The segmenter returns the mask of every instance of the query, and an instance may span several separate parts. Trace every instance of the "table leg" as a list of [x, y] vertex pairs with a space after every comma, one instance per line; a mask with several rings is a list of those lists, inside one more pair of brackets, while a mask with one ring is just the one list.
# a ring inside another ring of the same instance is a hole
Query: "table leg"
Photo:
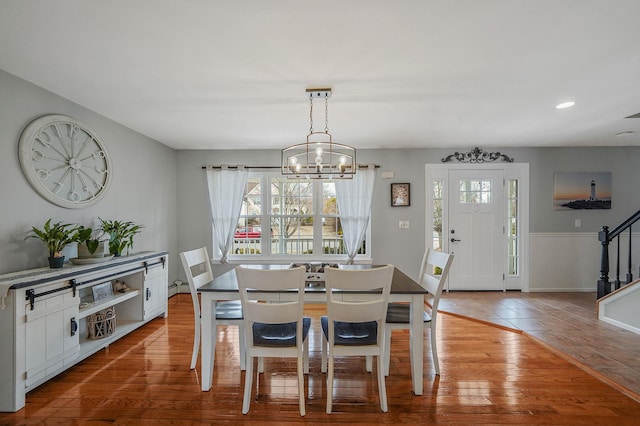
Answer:
[[412, 375], [413, 390], [415, 395], [422, 395], [423, 391], [423, 339], [424, 333], [423, 312], [424, 296], [421, 294], [412, 296], [411, 306], [410, 340], [410, 356]]
[[216, 333], [215, 314], [215, 302], [211, 293], [203, 292], [201, 294], [201, 385], [202, 391], [209, 391], [212, 386], [212, 380], [214, 364], [215, 350], [215, 346], [217, 338]]

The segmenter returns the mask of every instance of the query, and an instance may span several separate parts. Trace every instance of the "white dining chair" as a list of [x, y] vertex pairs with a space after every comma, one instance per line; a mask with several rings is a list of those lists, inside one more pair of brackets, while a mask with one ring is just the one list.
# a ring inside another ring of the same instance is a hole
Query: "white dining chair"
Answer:
[[[193, 370], [196, 366], [197, 359], [200, 351], [201, 331], [201, 309], [198, 294], [198, 289], [213, 280], [213, 274], [211, 264], [206, 247], [180, 253], [182, 263], [184, 271], [187, 277], [193, 304], [194, 316], [194, 340], [192, 356], [190, 367]], [[241, 370], [245, 370], [245, 352], [244, 325], [241, 304], [239, 300], [223, 301], [216, 303], [215, 316], [217, 325], [233, 325], [239, 327], [239, 354]], [[214, 348], [212, 356], [215, 356], [215, 342], [213, 342]]]
[[[285, 269], [265, 269], [237, 266], [236, 273], [245, 322], [246, 358], [245, 386], [242, 413], [247, 414], [250, 408], [253, 378], [253, 370], [254, 358], [277, 357], [297, 357], [297, 373], [300, 415], [305, 416], [304, 373], [308, 373], [308, 335], [312, 319], [303, 316], [305, 280], [305, 267]], [[287, 291], [287, 301], [265, 301], [260, 296], [270, 292]], [[260, 365], [257, 374], [263, 372]]]
[[[383, 368], [385, 320], [394, 268], [393, 264], [369, 269], [341, 269], [329, 267], [325, 269], [325, 282], [327, 302], [327, 315], [320, 318], [323, 333], [322, 348], [322, 371], [327, 373], [327, 396], [326, 413], [332, 413], [334, 366], [336, 357], [354, 356], [377, 357], [377, 371], [380, 406], [383, 412], [388, 412], [386, 393], [385, 377]], [[365, 295], [347, 294], [354, 290], [371, 292]]]
[[[428, 247], [423, 257], [419, 274], [419, 284], [430, 292], [425, 295], [425, 307], [427, 311], [423, 312], [423, 321], [429, 324], [431, 343], [431, 349], [436, 375], [440, 375], [439, 363], [437, 353], [437, 330], [438, 305], [449, 270], [453, 260], [453, 255], [436, 251]], [[390, 303], [387, 312], [386, 322], [385, 347], [385, 375], [389, 375], [390, 355], [390, 347], [392, 330], [403, 329], [410, 329], [410, 305], [402, 303]]]

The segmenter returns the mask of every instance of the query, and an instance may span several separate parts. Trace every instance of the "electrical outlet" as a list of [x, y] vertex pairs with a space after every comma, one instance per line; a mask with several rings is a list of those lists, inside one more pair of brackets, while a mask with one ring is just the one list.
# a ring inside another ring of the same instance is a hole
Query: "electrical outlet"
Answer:
[[575, 219], [574, 223], [575, 227], [576, 228], [580, 228], [581, 226], [581, 219]]
[[399, 221], [399, 228], [404, 229], [409, 229], [410, 227], [410, 222], [408, 221]]

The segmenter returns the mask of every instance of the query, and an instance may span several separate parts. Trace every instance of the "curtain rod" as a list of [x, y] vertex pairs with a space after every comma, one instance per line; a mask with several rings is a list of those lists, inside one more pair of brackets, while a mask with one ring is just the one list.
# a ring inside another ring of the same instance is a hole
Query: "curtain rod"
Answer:
[[[281, 166], [244, 166], [245, 169], [281, 169]], [[217, 169], [215, 170], [223, 169], [223, 166], [219, 165], [220, 166], [210, 165], [208, 166], [202, 166], [201, 168], [205, 170], [210, 170]], [[358, 169], [365, 169], [370, 166], [367, 164], [358, 164]], [[230, 165], [228, 166], [224, 166], [224, 168], [231, 169], [237, 169], [241, 166], [236, 165], [234, 166]], [[380, 165], [374, 164], [375, 169], [380, 168]]]

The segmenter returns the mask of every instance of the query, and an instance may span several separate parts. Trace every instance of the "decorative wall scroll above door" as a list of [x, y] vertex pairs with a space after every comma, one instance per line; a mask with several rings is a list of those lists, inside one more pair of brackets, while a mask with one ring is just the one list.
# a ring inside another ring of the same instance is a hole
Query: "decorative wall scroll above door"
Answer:
[[514, 162], [513, 158], [498, 152], [486, 152], [478, 147], [473, 148], [475, 149], [465, 153], [456, 152], [441, 159], [442, 163], [453, 162], [454, 159], [464, 163], [479, 163], [492, 162], [500, 159], [504, 162]]

